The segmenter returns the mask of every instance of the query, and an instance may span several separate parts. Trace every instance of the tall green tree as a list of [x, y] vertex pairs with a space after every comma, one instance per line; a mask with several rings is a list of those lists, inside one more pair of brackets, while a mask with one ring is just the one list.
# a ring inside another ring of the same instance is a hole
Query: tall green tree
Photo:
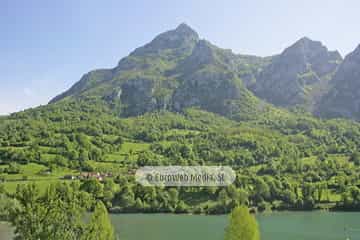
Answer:
[[225, 240], [260, 240], [260, 235], [258, 225], [256, 220], [254, 216], [249, 213], [249, 209], [245, 206], [239, 206], [241, 207], [236, 207], [231, 213], [229, 219], [229, 224], [226, 229], [225, 234]]
[[94, 212], [92, 215], [90, 222], [87, 227], [86, 232], [86, 233], [82, 239], [85, 240], [114, 240], [115, 238], [114, 230], [111, 222], [106, 208], [104, 204], [100, 201], [98, 201], [95, 208]]

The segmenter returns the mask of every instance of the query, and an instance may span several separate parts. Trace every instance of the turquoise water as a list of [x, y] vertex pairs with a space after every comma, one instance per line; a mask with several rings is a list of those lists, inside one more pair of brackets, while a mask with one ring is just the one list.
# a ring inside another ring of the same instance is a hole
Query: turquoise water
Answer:
[[[360, 240], [360, 213], [342, 213], [338, 212], [334, 213], [324, 212], [281, 212], [279, 213], [263, 214], [256, 216], [260, 225], [262, 240], [344, 240], [347, 238]], [[222, 240], [227, 220], [227, 216], [200, 216], [178, 215], [166, 215], [158, 214], [146, 215], [140, 214], [128, 215], [113, 215], [112, 219], [116, 227], [117, 232], [122, 240], [137, 240], [141, 239], [154, 240]]]
[[338, 212], [334, 213], [324, 212], [286, 212], [284, 213], [274, 213], [270, 215], [262, 215], [258, 216], [259, 223], [261, 228], [262, 236], [263, 240], [310, 240], [331, 240], [360, 239], [360, 213], [343, 213]]
[[[149, 214], [121, 214], [117, 215], [111, 215], [116, 231], [121, 240], [219, 240], [223, 240], [224, 231], [227, 221], [227, 216], [205, 216], [183, 215]], [[261, 230], [262, 240], [345, 240], [346, 238], [360, 240], [360, 213], [350, 213], [338, 212], [334, 213], [326, 212], [278, 212], [280, 213], [262, 214], [258, 215], [257, 217]], [[11, 239], [9, 236], [9, 226], [0, 223], [0, 240], [6, 240]]]
[[5, 240], [12, 239], [12, 232], [10, 227], [9, 224], [2, 222], [0, 222], [0, 240]]

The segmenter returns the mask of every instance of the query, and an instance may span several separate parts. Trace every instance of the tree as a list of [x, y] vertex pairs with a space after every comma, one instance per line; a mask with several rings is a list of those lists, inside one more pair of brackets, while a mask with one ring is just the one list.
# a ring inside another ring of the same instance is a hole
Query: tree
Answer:
[[228, 195], [226, 189], [222, 189], [219, 193], [218, 195], [218, 199], [217, 199], [220, 206], [223, 210], [224, 211], [226, 211], [229, 201], [231, 200]]
[[80, 150], [79, 159], [80, 162], [84, 162], [89, 160], [89, 155], [88, 151], [85, 151], [87, 150], [81, 148]]
[[352, 153], [350, 157], [350, 161], [351, 161], [357, 166], [359, 166], [360, 164], [360, 154], [359, 152], [356, 152]]
[[111, 222], [106, 208], [104, 204], [100, 201], [98, 201], [95, 207], [95, 209], [91, 217], [91, 219], [86, 229], [86, 233], [84, 235], [81, 239], [86, 240], [114, 240], [115, 238], [114, 230]]
[[296, 194], [292, 191], [288, 189], [285, 189], [282, 194], [282, 200], [287, 203], [291, 204], [295, 204], [297, 199], [297, 198]]
[[15, 211], [15, 210], [18, 206], [18, 204], [16, 200], [10, 197], [4, 192], [1, 191], [1, 186], [3, 185], [0, 185], [0, 221], [8, 221], [10, 220], [11, 212]]
[[117, 150], [120, 150], [124, 142], [124, 139], [120, 136], [116, 138], [114, 142], [115, 146], [116, 144]]
[[87, 179], [89, 180], [85, 180], [81, 186], [80, 189], [89, 193], [96, 198], [99, 198], [103, 196], [104, 187], [103, 186], [97, 179]]
[[131, 186], [127, 185], [122, 189], [122, 190], [115, 195], [114, 200], [115, 204], [117, 204], [124, 208], [125, 209], [130, 209], [134, 206], [135, 202], [135, 195]]
[[229, 224], [226, 229], [225, 232], [225, 240], [258, 240], [260, 239], [260, 235], [258, 225], [256, 220], [254, 216], [249, 213], [249, 209], [248, 208], [244, 206], [239, 206], [241, 207], [236, 207], [231, 213], [229, 219]]
[[135, 209], [138, 210], [142, 210], [144, 206], [144, 205], [140, 198], [136, 198], [135, 205]]
[[111, 207], [112, 206], [112, 202], [111, 202], [114, 197], [114, 195], [116, 191], [116, 185], [112, 179], [106, 179], [104, 183], [103, 196], [103, 200], [107, 207]]
[[103, 154], [101, 150], [97, 148], [92, 148], [89, 154], [90, 159], [96, 161], [101, 161], [103, 156]]
[[270, 189], [268, 185], [262, 178], [259, 178], [255, 180], [255, 197], [257, 202], [260, 202], [264, 200], [269, 200], [271, 196]]
[[80, 147], [87, 149], [89, 149], [91, 144], [88, 138], [85, 134], [81, 133], [80, 133], [76, 135], [76, 140], [78, 143]]
[[68, 162], [66, 158], [60, 155], [56, 155], [56, 157], [54, 159], [54, 164], [58, 165], [56, 166], [66, 167], [68, 166]]
[[8, 167], [7, 167], [5, 171], [9, 174], [17, 174], [21, 173], [21, 169], [19, 165], [20, 164], [14, 163], [16, 162], [11, 162]]
[[58, 183], [47, 188], [44, 194], [40, 194], [39, 188], [33, 184], [22, 186], [20, 184], [15, 195], [18, 206], [11, 204], [9, 219], [15, 229], [15, 240], [41, 239], [62, 240], [115, 240], [114, 231], [106, 208], [101, 201], [97, 202], [88, 224], [86, 218], [87, 213], [93, 205], [93, 200], [87, 193], [80, 191], [78, 184], [70, 184]]
[[175, 188], [171, 188], [171, 190], [170, 188], [168, 192], [169, 198], [169, 203], [171, 206], [171, 207], [175, 209], [177, 204], [179, 200], [179, 194], [177, 189]]
[[85, 212], [90, 208], [91, 202], [90, 197], [82, 192], [74, 185], [70, 185], [59, 183], [48, 187], [44, 194], [40, 194], [39, 188], [35, 184], [23, 185], [18, 185], [15, 197], [20, 206], [13, 210], [10, 215], [10, 221], [15, 229], [15, 240], [41, 239], [64, 240], [75, 240], [82, 239], [83, 234], [86, 227], [84, 220]]

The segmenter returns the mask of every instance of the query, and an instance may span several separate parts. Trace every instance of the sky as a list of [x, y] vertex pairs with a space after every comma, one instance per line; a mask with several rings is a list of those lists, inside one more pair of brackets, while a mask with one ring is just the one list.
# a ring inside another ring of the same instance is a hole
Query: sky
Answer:
[[0, 115], [46, 104], [53, 97], [69, 88], [88, 71], [100, 68], [111, 68], [117, 65], [118, 61], [136, 48], [150, 41], [160, 33], [174, 28], [182, 22], [186, 23], [198, 32], [200, 36], [223, 48], [232, 49], [235, 53], [250, 54], [265, 56], [277, 54], [303, 36], [321, 41], [331, 50], [337, 49], [343, 56], [354, 50], [360, 42], [360, 33], [358, 26], [360, 19], [360, 0], [239, 0], [128, 0], [63, 0], [59, 1], [37, 0], [0, 0]]

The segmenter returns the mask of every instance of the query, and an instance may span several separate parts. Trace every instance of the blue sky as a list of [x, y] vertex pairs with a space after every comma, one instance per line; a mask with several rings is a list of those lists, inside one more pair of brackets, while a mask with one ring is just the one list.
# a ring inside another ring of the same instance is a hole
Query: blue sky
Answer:
[[204, 38], [223, 48], [231, 48], [235, 52], [264, 56], [278, 53], [301, 37], [307, 36], [315, 40], [321, 40], [330, 50], [337, 49], [344, 55], [353, 50], [360, 42], [360, 31], [358, 30], [360, 2], [356, 0], [337, 1], [333, 0], [231, 0], [166, 0], [119, 0], [115, 1], [67, 0], [56, 1], [38, 0], [0, 0], [0, 115], [47, 103], [54, 96], [67, 89], [85, 73], [93, 69], [114, 67], [120, 59], [136, 48], [148, 42], [161, 32], [175, 28], [178, 24], [185, 22], [192, 27]]

